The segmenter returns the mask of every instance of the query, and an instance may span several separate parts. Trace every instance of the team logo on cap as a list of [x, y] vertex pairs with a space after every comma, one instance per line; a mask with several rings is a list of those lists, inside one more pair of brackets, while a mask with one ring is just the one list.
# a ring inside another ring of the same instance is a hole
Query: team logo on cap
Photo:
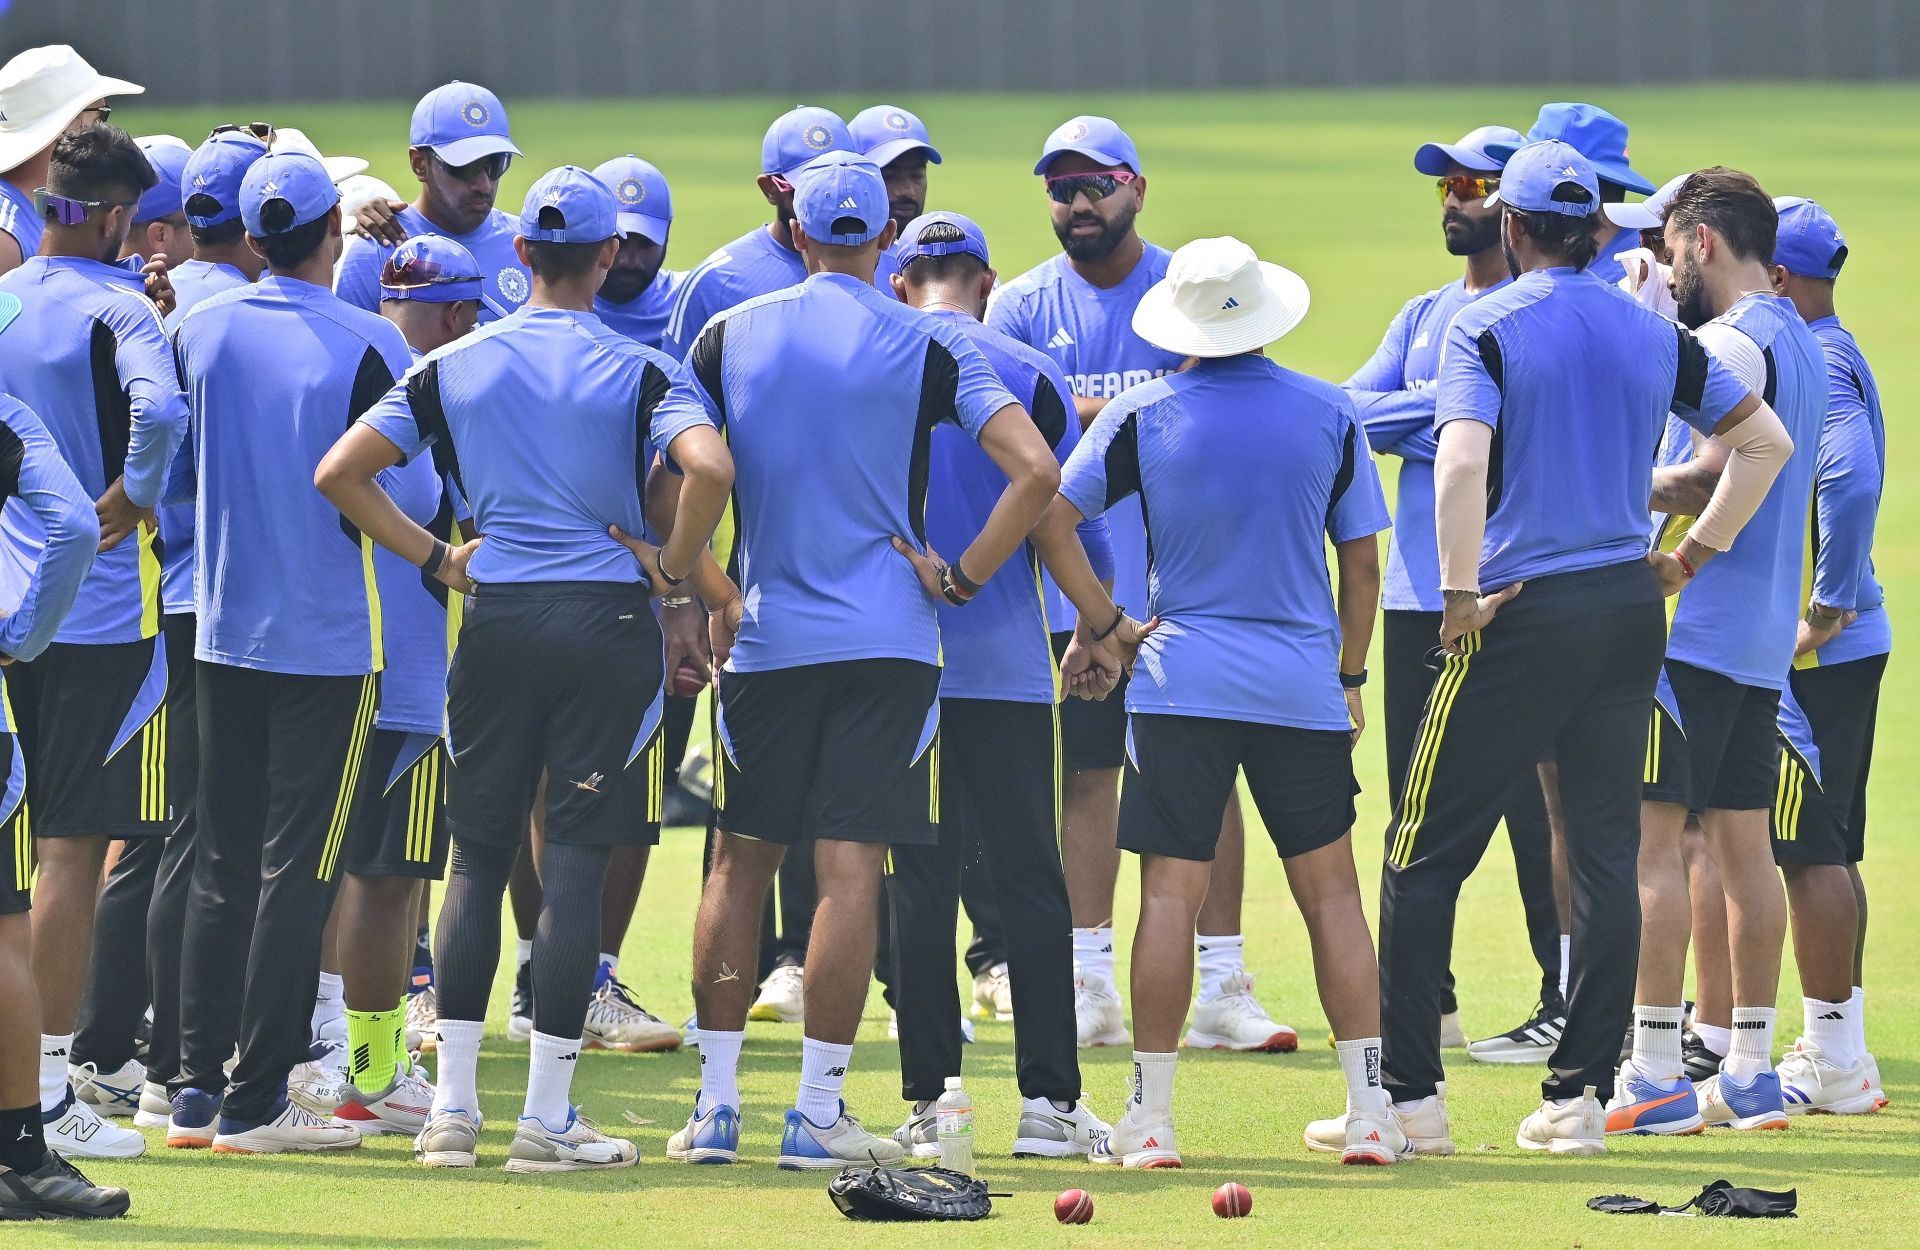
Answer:
[[808, 146], [816, 150], [824, 150], [828, 148], [832, 139], [831, 131], [825, 126], [820, 124], [815, 124], [806, 128], [802, 136], [803, 142]]
[[1078, 141], [1086, 138], [1090, 132], [1088, 125], [1083, 121], [1079, 121], [1072, 124], [1065, 137], [1070, 141]]
[[490, 119], [490, 111], [482, 101], [476, 98], [468, 101], [462, 105], [460, 112], [462, 119], [470, 125], [477, 128], [486, 124]]
[[528, 276], [516, 267], [505, 267], [496, 274], [496, 283], [502, 296], [507, 302], [517, 305], [525, 302], [529, 294]]
[[619, 181], [614, 188], [617, 199], [623, 204], [638, 205], [645, 199], [645, 185], [636, 178], [628, 177]]
[[882, 120], [884, 124], [891, 129], [903, 132], [909, 129], [909, 123], [905, 115], [898, 111], [888, 113]]

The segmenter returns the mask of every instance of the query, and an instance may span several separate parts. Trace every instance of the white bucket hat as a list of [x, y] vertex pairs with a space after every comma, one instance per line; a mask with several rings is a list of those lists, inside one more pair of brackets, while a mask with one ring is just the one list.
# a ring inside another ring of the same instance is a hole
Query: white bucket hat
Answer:
[[1191, 241], [1173, 253], [1166, 277], [1149, 290], [1134, 310], [1132, 329], [1147, 341], [1171, 351], [1204, 358], [1236, 355], [1262, 347], [1286, 335], [1300, 323], [1310, 306], [1310, 293], [1303, 279], [1288, 269], [1260, 260], [1249, 246], [1234, 237], [1221, 237]]
[[337, 186], [351, 177], [364, 173], [370, 166], [365, 159], [353, 157], [325, 156], [301, 129], [276, 127], [270, 147], [273, 152], [299, 152], [319, 160], [330, 178]]
[[51, 145], [87, 106], [104, 97], [144, 93], [144, 88], [128, 81], [101, 75], [70, 46], [63, 44], [28, 49], [17, 54], [0, 69], [0, 171], [14, 169]]

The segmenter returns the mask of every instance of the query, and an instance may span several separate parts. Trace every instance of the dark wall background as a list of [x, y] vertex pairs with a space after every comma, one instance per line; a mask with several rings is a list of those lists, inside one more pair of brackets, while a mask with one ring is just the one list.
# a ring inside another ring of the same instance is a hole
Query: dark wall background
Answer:
[[1689, 82], [1704, 79], [1905, 79], [1920, 76], [1920, 0], [904, 0], [212, 0], [0, 0], [0, 55], [47, 42], [71, 42], [102, 69], [144, 83], [158, 103], [409, 98], [450, 77], [471, 77], [508, 96], [775, 94], [908, 88], [930, 90], [1158, 89], [1306, 85]]

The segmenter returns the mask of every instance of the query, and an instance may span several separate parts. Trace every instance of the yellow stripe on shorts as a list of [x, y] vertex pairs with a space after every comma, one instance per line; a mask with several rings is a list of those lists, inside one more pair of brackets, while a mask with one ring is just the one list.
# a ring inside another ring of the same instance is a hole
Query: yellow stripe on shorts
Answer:
[[1443, 741], [1451, 709], [1465, 680], [1471, 659], [1482, 646], [1481, 634], [1477, 631], [1461, 637], [1461, 654], [1447, 654], [1442, 672], [1429, 697], [1426, 715], [1410, 768], [1402, 805], [1402, 820], [1397, 829], [1389, 860], [1397, 866], [1404, 867], [1410, 862], [1417, 833], [1424, 819], [1437, 758]]
[[1652, 708], [1644, 768], [1643, 784], [1652, 785], [1658, 781], [1658, 766], [1660, 755], [1660, 741], [1662, 721], [1662, 710], [1657, 700]]
[[1803, 809], [1806, 772], [1793, 752], [1789, 750], [1782, 750], [1774, 811], [1774, 836], [1783, 841], [1797, 841], [1799, 819]]
[[166, 794], [166, 771], [167, 709], [164, 701], [142, 728], [140, 734], [141, 784], [137, 818], [143, 822], [161, 822], [169, 818]]
[[358, 778], [375, 712], [377, 683], [375, 675], [370, 673], [365, 676], [334, 811], [324, 843], [317, 874], [321, 880], [332, 880], [353, 807]]
[[440, 751], [436, 746], [431, 748], [413, 765], [409, 795], [409, 815], [405, 856], [408, 862], [425, 863], [431, 860], [437, 801], [441, 784]]

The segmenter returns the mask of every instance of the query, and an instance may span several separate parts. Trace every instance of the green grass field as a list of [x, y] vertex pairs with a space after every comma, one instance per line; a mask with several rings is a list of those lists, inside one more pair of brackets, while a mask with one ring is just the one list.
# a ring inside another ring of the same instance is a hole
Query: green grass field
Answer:
[[[1586, 1211], [1587, 1197], [1624, 1191], [1678, 1203], [1713, 1179], [1802, 1191], [1798, 1223], [1683, 1228], [1692, 1245], [1914, 1245], [1912, 1188], [1920, 1176], [1920, 982], [1903, 948], [1920, 926], [1920, 850], [1911, 834], [1920, 806], [1920, 718], [1911, 713], [1915, 671], [1896, 663], [1888, 677], [1875, 778], [1868, 1028], [1893, 1105], [1878, 1117], [1796, 1120], [1791, 1133], [1626, 1141], [1601, 1161], [1524, 1157], [1511, 1143], [1516, 1120], [1538, 1102], [1538, 1071], [1453, 1063], [1451, 1103], [1460, 1156], [1380, 1170], [1337, 1168], [1299, 1144], [1304, 1121], [1339, 1109], [1342, 1085], [1312, 988], [1303, 930], [1275, 860], [1255, 846], [1248, 867], [1248, 956], [1269, 1006], [1308, 1040], [1297, 1056], [1186, 1057], [1177, 1086], [1185, 1171], [1136, 1174], [1004, 1159], [1017, 1113], [1009, 1025], [986, 1025], [967, 1059], [986, 1178], [1012, 1193], [988, 1225], [923, 1232], [942, 1244], [1168, 1246], [1583, 1246], [1645, 1233]], [[1920, 576], [1920, 483], [1903, 469], [1916, 448], [1902, 417], [1920, 386], [1911, 215], [1920, 187], [1911, 156], [1920, 89], [1741, 85], [1690, 90], [1328, 92], [1156, 96], [895, 98], [921, 112], [948, 159], [933, 170], [930, 204], [975, 215], [1009, 277], [1055, 250], [1030, 163], [1045, 132], [1076, 111], [1111, 112], [1138, 140], [1152, 185], [1142, 230], [1163, 245], [1230, 232], [1303, 274], [1315, 290], [1313, 313], [1273, 354], [1291, 366], [1339, 380], [1366, 356], [1401, 301], [1458, 273], [1441, 248], [1431, 184], [1409, 168], [1412, 147], [1496, 120], [1524, 128], [1543, 98], [1595, 98], [1633, 124], [1633, 161], [1654, 180], [1716, 161], [1753, 170], [1771, 192], [1815, 195], [1836, 213], [1855, 256], [1840, 289], [1843, 312], [1877, 369], [1891, 417], [1894, 470], [1882, 515], [1879, 567], [1896, 601]], [[504, 1038], [506, 971], [481, 1072], [490, 1126], [480, 1171], [433, 1175], [413, 1167], [407, 1142], [384, 1138], [347, 1157], [235, 1160], [160, 1150], [142, 1161], [93, 1167], [95, 1178], [134, 1189], [133, 1219], [105, 1226], [18, 1228], [9, 1244], [92, 1241], [124, 1245], [483, 1246], [608, 1243], [771, 1245], [829, 1237], [846, 1246], [899, 1245], [901, 1230], [848, 1224], [827, 1203], [822, 1177], [775, 1170], [779, 1115], [791, 1103], [800, 1043], [795, 1026], [753, 1025], [745, 1054], [746, 1165], [725, 1170], [670, 1167], [662, 1153], [698, 1088], [696, 1054], [584, 1057], [575, 1090], [589, 1113], [640, 1142], [642, 1166], [613, 1175], [509, 1180], [499, 1169], [524, 1078], [525, 1051]], [[786, 100], [514, 102], [515, 136], [528, 155], [508, 176], [507, 204], [545, 167], [639, 151], [667, 171], [679, 211], [670, 264], [684, 269], [764, 216], [752, 183], [761, 131]], [[1498, 842], [1464, 897], [1455, 960], [1468, 1029], [1477, 1036], [1511, 1027], [1535, 996], [1509, 860]], [[699, 833], [673, 830], [657, 854], [622, 970], [654, 1011], [677, 1022], [689, 1010], [688, 947], [699, 874]], [[263, 116], [302, 127], [328, 152], [364, 155], [403, 188], [406, 104], [164, 111], [127, 99], [115, 121], [196, 139], [215, 123]], [[898, 1078], [878, 994], [871, 999], [848, 1090], [852, 1107], [874, 1126], [898, 1122]], [[1371, 874], [1387, 810], [1377, 729], [1360, 746], [1362, 876]], [[1125, 1051], [1085, 1052], [1086, 1087], [1098, 1110], [1114, 1115], [1130, 1071]], [[1085, 1185], [1099, 1204], [1090, 1228], [1056, 1227], [1049, 1203], [1059, 1190]], [[1223, 1225], [1209, 1211], [1210, 1190], [1235, 1178], [1256, 1195], [1252, 1219]], [[1781, 1046], [1790, 1045], [1800, 1018], [1791, 960], [1781, 987]], [[1134, 891], [1123, 875], [1120, 930], [1129, 934]], [[825, 98], [848, 115], [871, 100]]]

